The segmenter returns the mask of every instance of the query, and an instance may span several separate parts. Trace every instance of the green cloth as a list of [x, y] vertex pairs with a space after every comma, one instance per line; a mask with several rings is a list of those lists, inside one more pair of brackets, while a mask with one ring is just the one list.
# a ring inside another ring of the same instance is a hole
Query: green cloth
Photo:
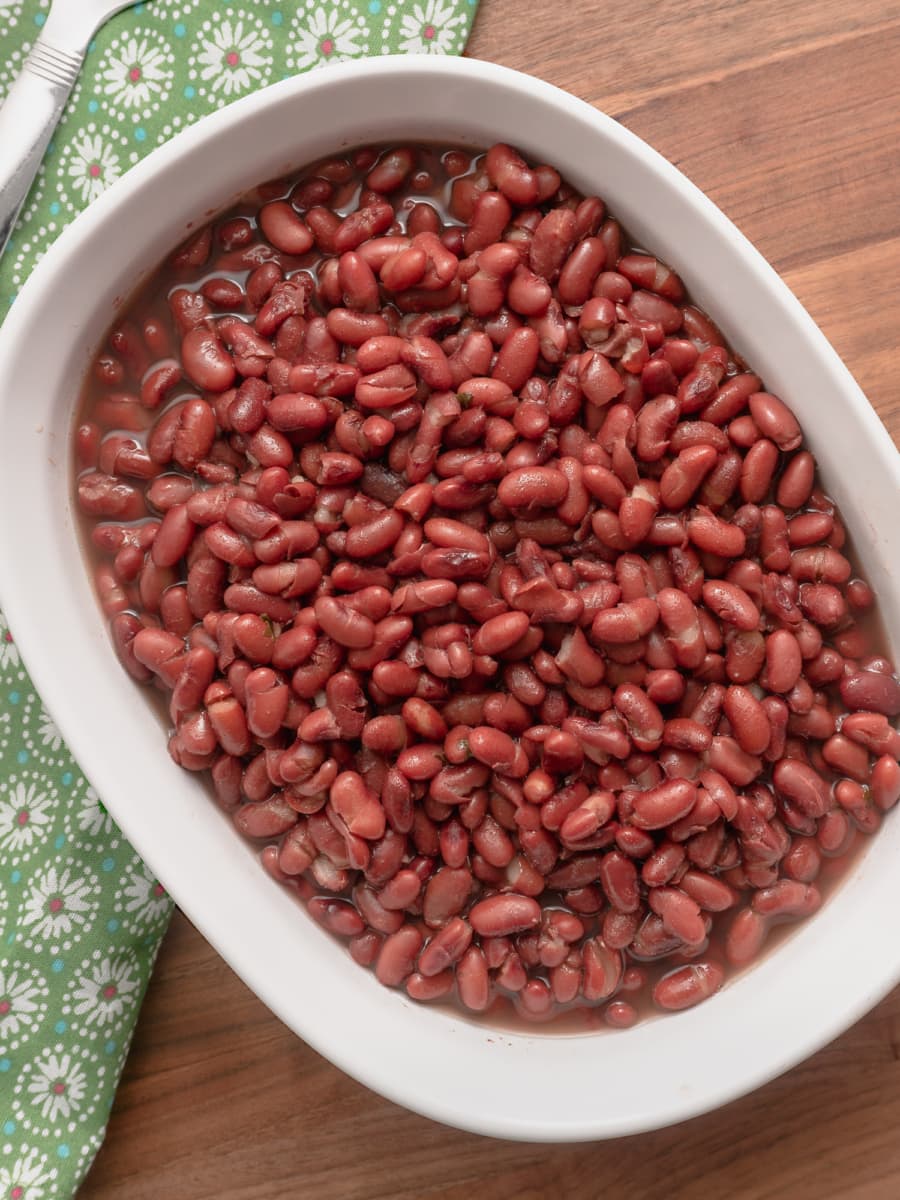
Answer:
[[[53, 1200], [74, 1195], [99, 1147], [152, 965], [172, 909], [169, 898], [116, 828], [67, 750], [22, 667], [12, 633], [0, 616], [0, 1200]], [[477, 0], [151, 0], [118, 14], [98, 33], [5, 255], [0, 260], [0, 312], [5, 312], [36, 262], [73, 217], [141, 157], [201, 116], [271, 82], [330, 62], [386, 52], [458, 53], [465, 47]], [[50, 0], [0, 0], [0, 100], [6, 93], [45, 19]]]

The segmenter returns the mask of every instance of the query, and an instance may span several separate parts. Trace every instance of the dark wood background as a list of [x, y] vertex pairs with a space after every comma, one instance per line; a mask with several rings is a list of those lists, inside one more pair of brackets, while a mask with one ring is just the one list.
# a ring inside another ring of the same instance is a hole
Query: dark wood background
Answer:
[[[85, 1200], [276, 1200], [291, 1196], [330, 1200], [597, 1200], [707, 1200], [888, 1200], [900, 1194], [900, 990], [825, 1051], [754, 1095], [676, 1128], [610, 1143], [549, 1147], [510, 1144], [459, 1133], [405, 1112], [347, 1078], [289, 1033], [246, 988], [179, 913], [163, 945], [102, 1151], [80, 1195]], [[897, 441], [900, 432], [900, 1], [888, 0], [631, 0], [627, 4], [592, 0], [482, 0], [468, 53], [537, 74], [612, 113], [679, 166], [725, 210], [786, 278], [846, 361]]]

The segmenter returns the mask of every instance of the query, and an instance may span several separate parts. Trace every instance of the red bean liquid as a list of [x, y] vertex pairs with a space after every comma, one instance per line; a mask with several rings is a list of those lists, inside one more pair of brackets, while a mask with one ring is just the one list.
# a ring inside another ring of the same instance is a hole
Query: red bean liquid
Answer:
[[421, 145], [360, 148], [259, 188], [178, 248], [112, 327], [84, 390], [75, 436], [76, 490], [93, 577], [123, 667], [166, 700], [170, 756], [187, 770], [208, 774], [216, 802], [260, 849], [261, 864], [386, 985], [499, 1021], [555, 1022], [549, 1028], [626, 1027], [648, 1012], [698, 1004], [761, 953], [773, 932], [815, 912], [860, 835], [874, 833], [900, 794], [899, 682], [873, 636], [873, 595], [848, 558], [845, 531], [791, 411], [729, 346], [668, 266], [633, 246], [599, 197], [578, 195], [551, 166], [527, 163], [507, 145], [481, 152]]

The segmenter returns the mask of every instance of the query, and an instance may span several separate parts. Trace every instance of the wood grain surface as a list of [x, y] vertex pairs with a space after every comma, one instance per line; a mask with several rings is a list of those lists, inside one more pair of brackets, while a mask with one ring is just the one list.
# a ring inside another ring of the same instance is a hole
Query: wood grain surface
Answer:
[[[162, 947], [103, 1148], [80, 1195], [85, 1200], [425, 1200], [701, 1200], [894, 1200], [900, 1192], [900, 990], [830, 1047], [781, 1079], [715, 1113], [655, 1134], [592, 1145], [546, 1147], [510, 1144], [462, 1134], [408, 1113], [352, 1082], [293, 1036], [262, 1006], [179, 913]], [[900, 440], [900, 289], [900, 0], [633, 0], [625, 5], [595, 0], [482, 0], [468, 53], [541, 76], [611, 113], [679, 166], [725, 210], [785, 277], [846, 361], [896, 440]], [[892, 916], [876, 914], [892, 937]]]

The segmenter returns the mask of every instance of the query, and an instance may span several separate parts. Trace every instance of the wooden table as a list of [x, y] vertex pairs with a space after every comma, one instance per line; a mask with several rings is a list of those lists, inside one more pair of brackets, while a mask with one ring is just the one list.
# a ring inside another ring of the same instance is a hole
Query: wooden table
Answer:
[[[900, 1195], [900, 989], [830, 1047], [785, 1077], [714, 1114], [656, 1134], [587, 1146], [514, 1145], [462, 1134], [405, 1112], [345, 1077], [284, 1028], [243, 985], [180, 914], [164, 942], [103, 1148], [82, 1193], [83, 1200], [377, 1200], [541, 1200], [689, 1200], [721, 1196], [735, 1200], [886, 1200]], [[469, 52], [543, 77], [606, 109], [677, 164], [726, 211], [786, 278], [849, 365], [896, 438], [900, 435], [900, 1], [892, 0], [665, 0], [482, 0]], [[893, 915], [875, 914], [892, 937]]]

